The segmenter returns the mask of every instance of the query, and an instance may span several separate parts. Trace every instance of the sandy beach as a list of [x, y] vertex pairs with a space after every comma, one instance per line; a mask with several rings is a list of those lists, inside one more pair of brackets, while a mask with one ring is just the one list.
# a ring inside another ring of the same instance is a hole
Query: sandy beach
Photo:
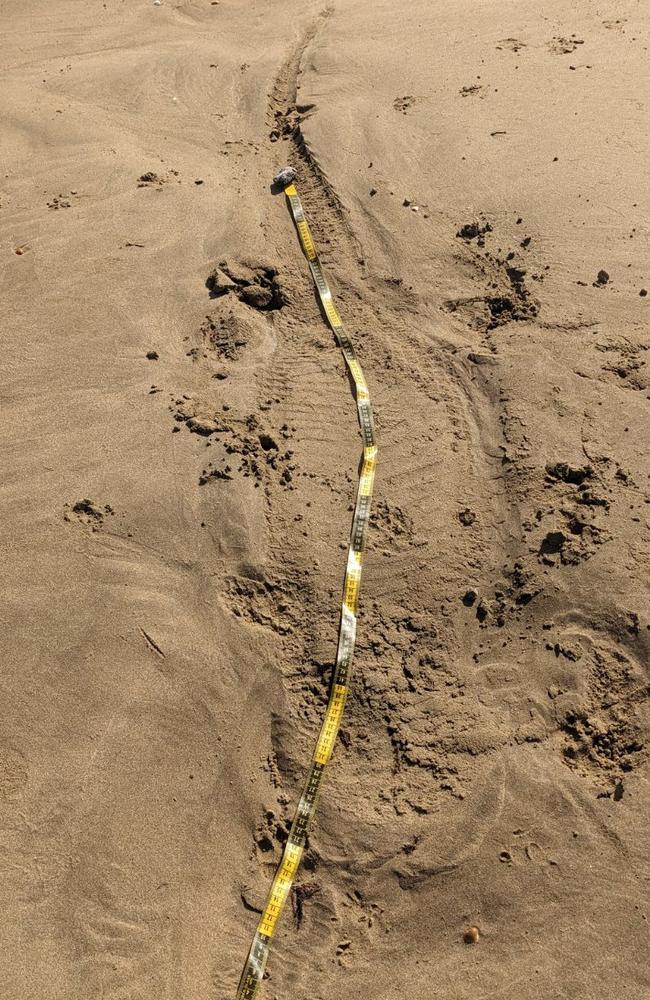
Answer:
[[296, 888], [278, 929], [260, 996], [267, 1000], [642, 1000], [650, 997], [650, 653], [649, 212], [650, 12], [641, 0], [520, 2], [218, 0], [4, 0], [0, 7], [2, 105], [0, 183], [3, 440], [0, 764], [0, 996], [20, 1000], [221, 1000], [232, 997], [292, 819], [328, 698], [361, 445], [354, 401], [340, 350], [324, 322], [284, 195], [271, 189], [276, 170], [291, 164], [334, 297], [364, 368], [374, 408], [380, 455], [364, 570], [352, 690]]

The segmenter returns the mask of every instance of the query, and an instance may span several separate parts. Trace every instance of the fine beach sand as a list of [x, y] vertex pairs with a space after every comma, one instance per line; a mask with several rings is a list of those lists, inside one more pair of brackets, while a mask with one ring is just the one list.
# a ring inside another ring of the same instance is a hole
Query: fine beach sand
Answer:
[[[649, 478], [650, 140], [650, 12], [641, 0], [521, 2], [488, 0], [333, 1], [207, 0], [2, 0], [2, 147], [0, 198], [2, 285], [2, 707], [0, 715], [0, 996], [20, 1000], [212, 1000], [233, 995], [324, 712], [336, 638], [341, 587], [360, 448], [355, 408], [340, 352], [322, 319], [284, 198], [270, 190], [275, 170], [291, 162], [335, 296], [370, 385], [380, 449], [351, 696], [294, 899], [277, 931], [263, 994], [266, 999], [637, 1000], [650, 997], [650, 752]], [[478, 944], [462, 942], [470, 925], [480, 928]]]

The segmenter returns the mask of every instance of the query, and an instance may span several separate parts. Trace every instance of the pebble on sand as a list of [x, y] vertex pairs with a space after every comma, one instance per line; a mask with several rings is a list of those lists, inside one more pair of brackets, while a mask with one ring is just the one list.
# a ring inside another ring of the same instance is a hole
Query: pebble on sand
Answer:
[[466, 944], [478, 944], [480, 937], [480, 933], [478, 927], [474, 926], [470, 926], [465, 932], [463, 936], [463, 939]]
[[281, 187], [285, 187], [292, 183], [296, 178], [297, 174], [295, 169], [291, 166], [287, 166], [280, 169], [276, 174], [273, 181], [274, 184]]

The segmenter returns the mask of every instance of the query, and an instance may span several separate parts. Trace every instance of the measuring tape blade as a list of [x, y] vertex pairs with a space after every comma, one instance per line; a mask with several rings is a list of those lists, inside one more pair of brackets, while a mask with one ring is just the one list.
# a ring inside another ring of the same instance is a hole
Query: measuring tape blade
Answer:
[[315, 813], [324, 770], [331, 757], [339, 730], [347, 698], [356, 637], [357, 613], [363, 558], [369, 521], [377, 456], [377, 448], [369, 393], [363, 372], [334, 303], [296, 187], [292, 182], [284, 188], [303, 251], [308, 261], [324, 315], [336, 338], [355, 386], [357, 409], [363, 444], [363, 451], [344, 582], [337, 651], [328, 704], [312, 760], [278, 869], [273, 880], [242, 974], [235, 1000], [253, 1000], [263, 978], [272, 939], [302, 859], [311, 822]]

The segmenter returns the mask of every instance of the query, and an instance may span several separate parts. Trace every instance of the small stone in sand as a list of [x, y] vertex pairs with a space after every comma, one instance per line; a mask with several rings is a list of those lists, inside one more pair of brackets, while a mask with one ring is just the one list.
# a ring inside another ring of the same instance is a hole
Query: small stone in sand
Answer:
[[480, 938], [480, 934], [479, 929], [475, 926], [471, 926], [464, 932], [463, 939], [466, 944], [474, 944], [478, 943]]
[[463, 526], [469, 526], [473, 524], [476, 520], [476, 514], [469, 508], [465, 508], [459, 512], [458, 516], [460, 521]]
[[159, 356], [157, 352], [152, 350], [152, 351], [147, 352], [146, 357], [149, 360], [154, 360], [154, 361], [159, 359]]
[[278, 171], [274, 178], [274, 184], [278, 186], [285, 187], [292, 183], [296, 178], [297, 174], [294, 168], [290, 166], [286, 166]]

